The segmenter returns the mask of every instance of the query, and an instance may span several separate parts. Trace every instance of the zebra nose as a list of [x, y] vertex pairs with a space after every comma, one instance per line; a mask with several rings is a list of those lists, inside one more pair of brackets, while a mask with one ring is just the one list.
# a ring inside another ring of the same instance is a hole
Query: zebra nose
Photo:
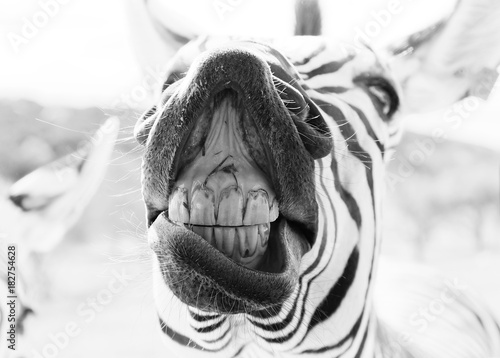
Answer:
[[243, 45], [239, 43], [233, 47], [219, 49], [209, 52], [194, 67], [198, 69], [192, 80], [199, 86], [213, 92], [217, 92], [225, 88], [231, 88], [246, 95], [244, 100], [250, 100], [254, 104], [263, 105], [265, 96], [267, 102], [274, 107], [281, 107], [288, 111], [299, 134], [303, 144], [313, 159], [319, 159], [329, 154], [333, 146], [329, 129], [319, 109], [299, 84], [297, 80], [288, 70], [288, 66], [284, 59], [274, 56], [248, 44]]
[[236, 90], [251, 91], [255, 91], [260, 88], [261, 89], [273, 88], [272, 74], [269, 66], [263, 58], [250, 49], [243, 47], [228, 47], [214, 50], [208, 52], [199, 59], [199, 63], [192, 66], [197, 69], [194, 74], [194, 82], [201, 86], [211, 87], [209, 90], [217, 92], [225, 88], [232, 88]]

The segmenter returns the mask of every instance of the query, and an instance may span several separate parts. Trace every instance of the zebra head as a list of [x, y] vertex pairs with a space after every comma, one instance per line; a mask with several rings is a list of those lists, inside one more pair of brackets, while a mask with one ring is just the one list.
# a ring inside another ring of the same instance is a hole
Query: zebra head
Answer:
[[172, 350], [191, 356], [216, 354], [221, 357], [317, 354], [354, 356], [368, 346], [374, 348], [376, 319], [371, 308], [372, 285], [381, 236], [380, 213], [384, 188], [384, 170], [387, 154], [397, 143], [399, 129], [397, 116], [401, 92], [387, 65], [368, 47], [351, 52], [328, 37], [305, 37], [260, 41], [204, 37], [191, 42], [180, 49], [170, 63], [161, 100], [140, 119], [135, 130], [136, 139], [145, 146], [142, 171], [143, 194], [147, 209], [149, 243], [154, 252], [156, 299], [162, 329]]
[[[365, 330], [370, 316], [367, 302], [378, 243], [377, 219], [379, 215], [385, 153], [392, 146], [394, 115], [399, 103], [397, 90], [386, 68], [369, 48], [353, 54], [322, 37], [267, 43], [203, 39], [186, 46], [172, 62], [161, 103], [146, 113], [136, 128], [136, 136], [146, 147], [143, 165], [143, 193], [148, 212], [149, 238], [160, 269], [162, 312], [176, 302], [188, 312], [190, 319], [171, 328], [175, 339], [187, 333], [193, 341], [216, 341], [203, 347], [226, 345], [236, 322], [252, 327], [256, 339], [269, 344], [319, 338], [313, 328], [329, 320], [337, 311], [342, 314], [341, 302], [347, 297], [358, 308], [346, 326]], [[206, 327], [207, 315], [212, 324]]]

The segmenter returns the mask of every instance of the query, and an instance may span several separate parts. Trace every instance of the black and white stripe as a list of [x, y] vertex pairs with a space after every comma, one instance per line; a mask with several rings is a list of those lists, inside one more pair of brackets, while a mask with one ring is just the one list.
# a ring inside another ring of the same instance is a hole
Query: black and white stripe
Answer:
[[[361, 67], [369, 76], [388, 76], [385, 69], [370, 49], [360, 54], [347, 53], [327, 40], [319, 38], [298, 38], [288, 42], [272, 41], [270, 45], [285, 53], [290, 68], [283, 69], [291, 79], [301, 86], [317, 107], [328, 125], [334, 145], [332, 152], [315, 163], [316, 197], [319, 208], [317, 237], [311, 250], [302, 258], [298, 282], [292, 295], [282, 304], [263, 311], [233, 315], [222, 315], [215, 312], [202, 312], [186, 306], [168, 289], [158, 272], [155, 281], [160, 323], [167, 346], [180, 356], [213, 357], [289, 357], [296, 356], [327, 357], [432, 357], [412, 347], [403, 346], [397, 352], [389, 349], [392, 331], [379, 320], [372, 306], [373, 297], [372, 286], [377, 268], [382, 229], [380, 223], [385, 167], [389, 151], [394, 147], [400, 132], [394, 119], [384, 117], [367, 92], [355, 83]], [[494, 352], [500, 342], [498, 328], [489, 314], [478, 311], [476, 323], [485, 328], [471, 341], [480, 348], [475, 352]], [[435, 356], [447, 349], [436, 340], [437, 350], [431, 343], [431, 337], [425, 336], [416, 340], [426, 345]], [[456, 320], [474, 313], [475, 306], [465, 303], [455, 313]], [[219, 43], [219, 39], [208, 39], [199, 49], [200, 53]], [[483, 319], [489, 322], [481, 325]]]

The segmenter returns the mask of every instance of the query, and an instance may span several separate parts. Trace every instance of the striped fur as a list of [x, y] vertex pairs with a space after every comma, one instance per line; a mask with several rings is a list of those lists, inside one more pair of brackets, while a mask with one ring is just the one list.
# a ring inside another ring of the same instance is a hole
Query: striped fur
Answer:
[[[324, 39], [297, 38], [290, 42], [274, 42], [273, 46], [287, 54], [296, 72], [290, 74], [307, 93], [319, 108], [329, 127], [335, 147], [330, 155], [316, 161], [316, 199], [319, 205], [318, 232], [314, 247], [302, 258], [299, 280], [293, 294], [284, 304], [264, 312], [232, 315], [222, 315], [215, 312], [203, 312], [180, 302], [164, 283], [159, 272], [156, 278], [156, 298], [162, 331], [169, 347], [181, 355], [208, 357], [214, 353], [221, 357], [261, 357], [306, 355], [322, 357], [373, 357], [375, 352], [384, 352], [381, 356], [387, 357], [387, 343], [382, 344], [381, 331], [390, 332], [377, 318], [372, 308], [372, 285], [377, 265], [381, 228], [379, 224], [384, 182], [384, 168], [388, 150], [394, 146], [398, 136], [397, 119], [382, 117], [376, 103], [354, 79], [359, 75], [382, 76], [391, 81], [384, 67], [370, 50], [357, 54], [347, 54]], [[196, 42], [186, 53], [191, 53], [195, 45], [201, 52], [217, 45], [220, 39]], [[476, 341], [486, 350], [489, 337], [495, 335], [490, 324], [488, 332]], [[414, 353], [404, 352], [410, 357], [433, 357], [419, 352]], [[183, 63], [182, 50], [176, 60]]]
[[[369, 50], [361, 56], [347, 55], [321, 38], [314, 39], [298, 38], [284, 44], [273, 43], [276, 48], [290, 51], [288, 57], [297, 71], [291, 74], [319, 107], [331, 131], [335, 149], [326, 157], [316, 161], [316, 199], [319, 205], [318, 232], [315, 244], [302, 260], [299, 281], [292, 296], [283, 305], [264, 312], [235, 315], [224, 315], [202, 312], [181, 303], [158, 278], [157, 299], [161, 327], [171, 348], [184, 354], [205, 356], [205, 352], [217, 352], [217, 356], [289, 356], [310, 354], [316, 356], [370, 356], [362, 352], [373, 352], [375, 345], [375, 329], [377, 322], [372, 312], [371, 287], [377, 260], [378, 245], [381, 228], [377, 226], [383, 189], [385, 148], [391, 145], [391, 135], [386, 124], [364, 90], [354, 85], [353, 76], [368, 57], [373, 64], [363, 70], [375, 75], [383, 75], [383, 68]], [[200, 51], [215, 46], [209, 41], [199, 43]], [[330, 83], [340, 84], [343, 89], [329, 87]]]
[[[378, 100], [369, 89], [370, 80], [381, 79], [395, 91], [397, 87], [386, 66], [369, 48], [352, 54], [326, 38], [296, 37], [277, 41], [265, 40], [272, 48], [272, 56], [287, 58], [282, 69], [309, 97], [318, 108], [331, 133], [333, 149], [329, 154], [315, 161], [314, 177], [318, 212], [318, 230], [313, 246], [302, 258], [297, 282], [291, 295], [284, 303], [262, 310], [231, 314], [203, 310], [185, 304], [173, 293], [163, 275], [167, 269], [161, 256], [154, 256], [155, 297], [162, 335], [169, 350], [180, 357], [308, 357], [469, 357], [490, 357], [500, 354], [500, 330], [491, 315], [465, 297], [460, 305], [431, 330], [414, 336], [410, 345], [397, 340], [405, 318], [388, 321], [387, 317], [400, 315], [413, 302], [426, 302], [440, 292], [438, 288], [423, 284], [424, 280], [418, 275], [403, 276], [424, 288], [418, 292], [411, 293], [400, 302], [405, 308], [398, 311], [378, 312], [373, 308], [374, 295], [373, 288], [377, 269], [382, 229], [380, 224], [384, 185], [385, 164], [400, 135], [398, 116], [384, 113]], [[173, 85], [199, 63], [195, 60], [199, 55], [236, 39], [200, 38], [183, 47], [170, 62], [166, 89]], [[151, 143], [151, 135], [160, 124], [162, 116], [152, 117], [157, 108], [166, 108], [169, 100], [166, 95], [139, 123], [137, 134], [143, 144]], [[454, 347], [455, 340], [469, 343], [472, 348], [459, 350]], [[146, 154], [144, 170], [148, 170], [147, 161], [154, 159]], [[475, 325], [471, 329], [470, 318], [476, 316]]]

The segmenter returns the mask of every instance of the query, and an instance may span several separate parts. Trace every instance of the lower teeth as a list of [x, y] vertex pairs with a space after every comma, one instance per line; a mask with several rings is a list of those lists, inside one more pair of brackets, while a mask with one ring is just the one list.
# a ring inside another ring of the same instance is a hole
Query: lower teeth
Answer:
[[270, 223], [257, 225], [233, 227], [220, 227], [189, 225], [189, 229], [197, 234], [228, 257], [241, 264], [247, 267], [254, 268], [260, 263], [260, 259], [266, 251], [268, 244], [270, 229]]

